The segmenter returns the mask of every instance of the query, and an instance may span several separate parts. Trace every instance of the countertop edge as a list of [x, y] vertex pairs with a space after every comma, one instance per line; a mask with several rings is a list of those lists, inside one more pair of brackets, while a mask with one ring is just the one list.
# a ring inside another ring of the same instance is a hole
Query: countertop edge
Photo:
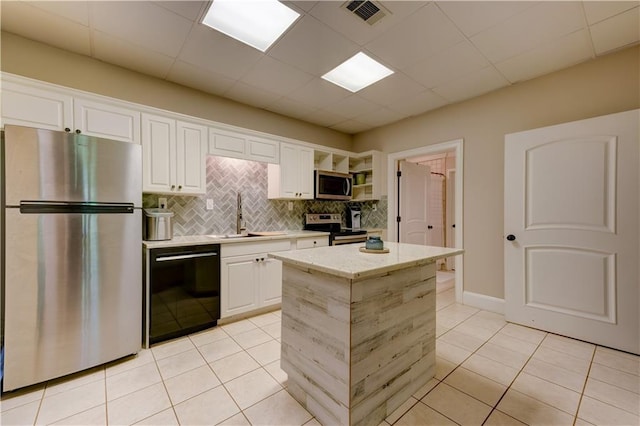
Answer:
[[[292, 265], [298, 268], [312, 270], [352, 280], [358, 280], [384, 274], [401, 269], [432, 263], [439, 259], [459, 255], [464, 253], [464, 249], [448, 249], [452, 251], [447, 253], [435, 254], [419, 258], [402, 261], [392, 265], [385, 265], [355, 272], [352, 272], [337, 268], [319, 264], [312, 261], [307, 261], [296, 259], [292, 259], [290, 253], [284, 252], [269, 253], [269, 256], [281, 261], [285, 264]], [[385, 256], [385, 254], [364, 254], [370, 256]]]
[[185, 246], [194, 245], [219, 244], [245, 244], [253, 242], [261, 242], [275, 240], [287, 240], [317, 236], [322, 237], [329, 236], [329, 232], [298, 230], [300, 231], [281, 231], [287, 233], [280, 235], [243, 237], [239, 238], [220, 238], [210, 237], [206, 235], [178, 236], [170, 240], [154, 241], [142, 241], [144, 249], [148, 249]]

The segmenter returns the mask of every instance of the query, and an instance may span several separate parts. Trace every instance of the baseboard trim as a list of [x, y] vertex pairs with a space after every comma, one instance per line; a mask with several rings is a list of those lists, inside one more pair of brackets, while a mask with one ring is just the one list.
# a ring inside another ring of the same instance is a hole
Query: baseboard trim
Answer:
[[464, 291], [462, 299], [463, 304], [477, 308], [500, 314], [504, 315], [505, 309], [504, 307], [505, 303], [504, 299], [497, 298], [472, 292]]

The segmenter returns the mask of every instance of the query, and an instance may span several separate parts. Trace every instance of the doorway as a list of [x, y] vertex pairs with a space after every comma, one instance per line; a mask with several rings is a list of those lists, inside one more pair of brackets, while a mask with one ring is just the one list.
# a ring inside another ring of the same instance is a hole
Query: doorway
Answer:
[[[392, 241], [396, 241], [462, 248], [462, 225], [463, 139], [438, 144], [390, 154], [388, 156], [388, 190], [389, 198], [388, 221], [389, 225], [388, 238]], [[463, 256], [456, 256], [446, 261], [438, 262], [437, 291], [444, 291], [453, 287], [456, 301], [462, 304], [463, 282]], [[402, 207], [403, 182], [397, 172], [404, 167], [403, 173], [416, 174], [411, 177], [412, 187], [403, 189], [413, 194], [418, 191], [421, 195], [411, 197], [411, 214], [398, 221]], [[403, 224], [411, 235], [403, 237]], [[417, 229], [423, 229], [422, 234]]]

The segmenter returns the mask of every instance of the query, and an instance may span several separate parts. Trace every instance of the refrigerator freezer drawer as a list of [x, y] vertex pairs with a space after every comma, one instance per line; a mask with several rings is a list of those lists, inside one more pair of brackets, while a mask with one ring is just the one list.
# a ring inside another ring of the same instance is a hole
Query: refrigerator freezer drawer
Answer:
[[5, 349], [3, 390], [8, 391], [92, 367], [139, 351], [141, 347], [142, 313], [142, 253], [140, 241], [142, 220], [140, 208], [129, 214], [21, 214], [17, 208], [7, 208], [6, 212]]

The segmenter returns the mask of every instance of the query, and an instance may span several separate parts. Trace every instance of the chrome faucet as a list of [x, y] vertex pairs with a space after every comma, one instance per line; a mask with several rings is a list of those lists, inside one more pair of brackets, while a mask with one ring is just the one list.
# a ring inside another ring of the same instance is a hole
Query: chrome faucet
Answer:
[[242, 206], [242, 200], [241, 193], [238, 192], [237, 197], [237, 207], [236, 228], [236, 233], [238, 234], [242, 234], [245, 229], [243, 225]]

